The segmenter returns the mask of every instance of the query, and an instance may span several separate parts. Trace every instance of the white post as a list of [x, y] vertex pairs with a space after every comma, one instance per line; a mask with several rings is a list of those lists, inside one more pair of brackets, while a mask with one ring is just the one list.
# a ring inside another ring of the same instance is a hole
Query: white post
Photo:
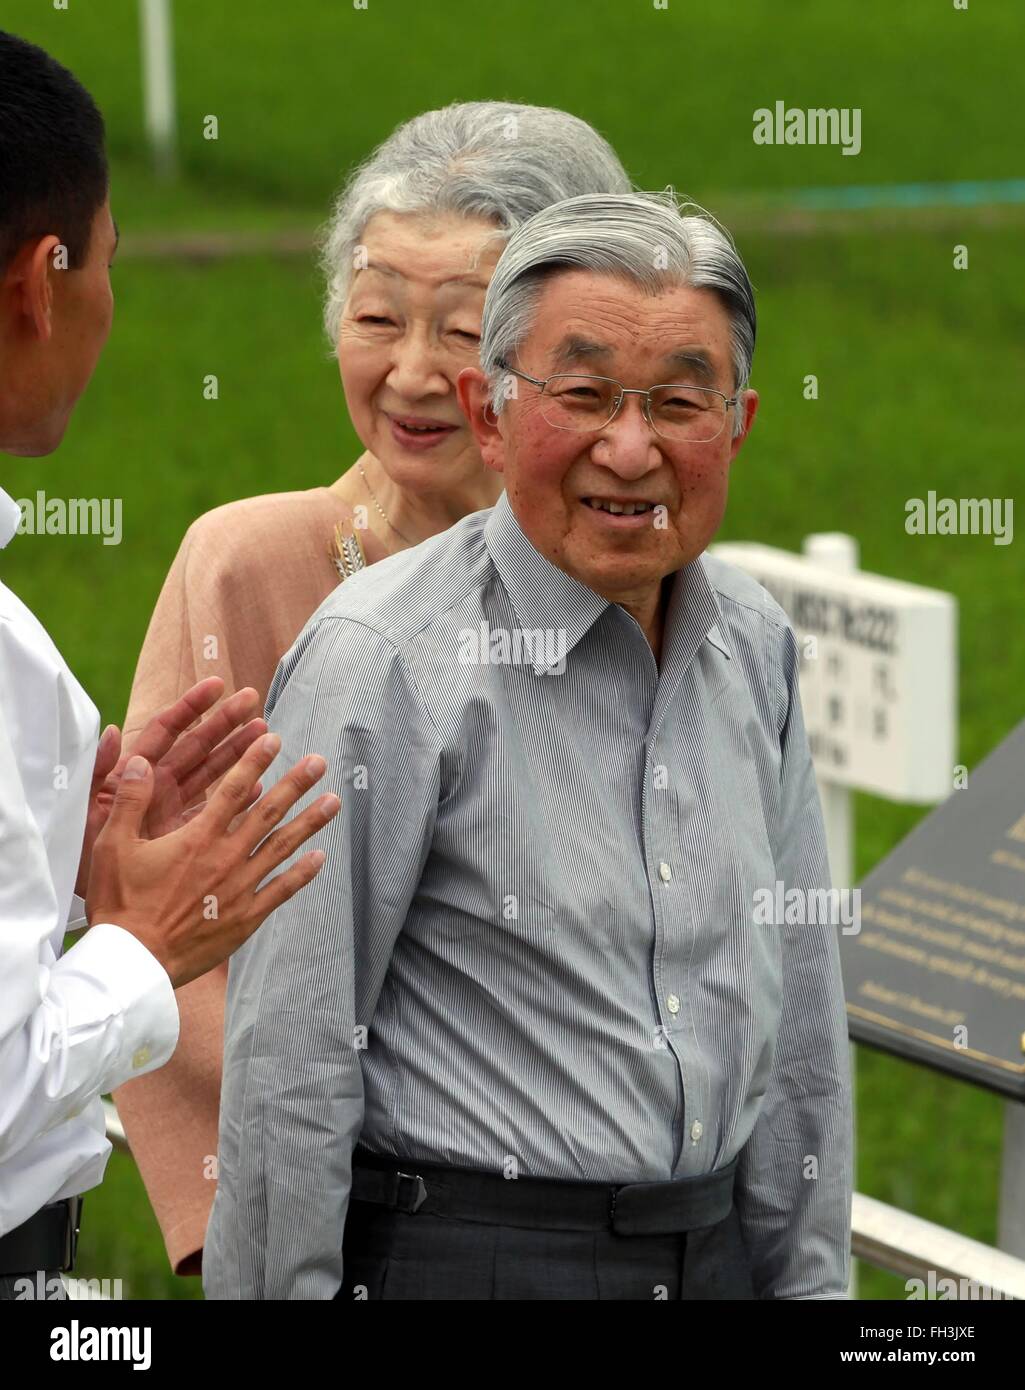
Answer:
[[168, 177], [176, 168], [176, 122], [171, 0], [139, 0], [146, 130], [157, 172]]
[[1025, 1257], [1025, 1103], [1015, 1100], [1007, 1100], [1004, 1104], [1004, 1123], [998, 1221], [998, 1248], [1019, 1257]]
[[[852, 888], [854, 873], [853, 853], [854, 849], [853, 796], [849, 789], [818, 775], [818, 784], [822, 806], [833, 887]], [[805, 537], [802, 553], [811, 561], [838, 572], [855, 573], [859, 567], [859, 550], [856, 538], [843, 533], [816, 533]], [[858, 1279], [857, 1262], [852, 1259], [849, 1297], [856, 1300]], [[856, 1048], [852, 1041], [850, 1051], [852, 1098], [856, 1090]], [[855, 1158], [857, 1129], [855, 1123]]]
[[[831, 782], [820, 776], [818, 780], [826, 832], [833, 886], [850, 889], [854, 872], [853, 857], [853, 798], [849, 789]], [[816, 533], [806, 537], [802, 547], [804, 555], [813, 562], [836, 572], [853, 573], [859, 569], [859, 552], [857, 539], [842, 533]]]

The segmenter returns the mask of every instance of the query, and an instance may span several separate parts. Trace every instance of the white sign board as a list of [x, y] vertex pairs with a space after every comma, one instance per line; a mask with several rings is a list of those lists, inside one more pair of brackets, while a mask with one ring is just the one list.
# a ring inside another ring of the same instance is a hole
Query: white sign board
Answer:
[[762, 583], [788, 615], [796, 633], [801, 659], [801, 698], [810, 747], [821, 780], [903, 801], [927, 804], [945, 799], [953, 789], [956, 740], [957, 643], [956, 602], [951, 594], [862, 572], [842, 573], [793, 553], [755, 543], [727, 542], [710, 547], [710, 553], [742, 568]]

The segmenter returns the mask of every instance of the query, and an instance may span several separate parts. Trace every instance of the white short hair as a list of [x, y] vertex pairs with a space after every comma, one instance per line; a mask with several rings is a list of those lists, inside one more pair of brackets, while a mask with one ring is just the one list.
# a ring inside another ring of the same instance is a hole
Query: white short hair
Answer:
[[336, 345], [343, 307], [350, 287], [356, 250], [367, 223], [377, 213], [447, 212], [491, 221], [506, 235], [550, 204], [584, 193], [625, 193], [633, 185], [610, 144], [588, 123], [562, 110], [507, 102], [465, 102], [426, 112], [402, 124], [350, 175], [335, 202], [332, 216], [321, 239], [321, 263], [327, 283], [323, 322], [332, 345]]
[[[653, 293], [678, 283], [716, 292], [729, 316], [734, 389], [738, 394], [748, 387], [757, 329], [754, 293], [747, 271], [730, 235], [701, 207], [678, 199], [672, 189], [661, 192], [578, 196], [544, 209], [520, 227], [510, 239], [494, 271], [484, 304], [480, 360], [491, 384], [493, 409], [500, 412], [505, 398], [502, 365], [521, 348], [530, 331], [544, 284], [550, 275], [566, 270], [582, 269], [625, 278]], [[739, 402], [734, 412], [734, 434], [742, 428], [743, 413]]]

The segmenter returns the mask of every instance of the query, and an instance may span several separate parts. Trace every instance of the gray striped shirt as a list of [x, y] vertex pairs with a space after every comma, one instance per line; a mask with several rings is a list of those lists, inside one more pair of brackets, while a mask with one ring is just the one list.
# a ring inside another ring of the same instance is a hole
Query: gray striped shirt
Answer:
[[836, 927], [765, 925], [754, 910], [757, 889], [828, 887], [823, 825], [798, 697], [796, 641], [782, 611], [755, 580], [706, 554], [673, 576], [660, 666], [635, 619], [544, 559], [525, 537], [504, 495], [494, 508], [350, 578], [323, 603], [276, 671], [267, 717], [284, 744], [266, 785], [302, 755], [322, 751], [343, 810], [313, 842], [328, 851], [322, 873], [263, 927], [231, 963], [220, 1130], [219, 1183], [202, 1263], [209, 1297], [330, 1298], [339, 1290], [353, 1147], [493, 1172], [617, 1183], [646, 1182], [705, 1173], [741, 1154], [736, 1197], [760, 1298], [843, 1297], [849, 1272], [851, 1123], [848, 1047]]

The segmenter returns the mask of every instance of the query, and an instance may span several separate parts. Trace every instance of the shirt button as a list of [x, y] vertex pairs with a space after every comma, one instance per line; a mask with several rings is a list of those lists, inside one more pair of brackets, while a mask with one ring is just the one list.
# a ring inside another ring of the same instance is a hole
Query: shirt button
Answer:
[[670, 865], [664, 861], [659, 864], [659, 873], [663, 882], [669, 882], [672, 877], [672, 871]]
[[669, 1010], [674, 1015], [679, 1012], [680, 1005], [680, 1001], [678, 996], [674, 994], [670, 994], [667, 998], [666, 1002]]
[[148, 1045], [144, 1045], [136, 1050], [132, 1056], [131, 1063], [133, 1069], [139, 1069], [147, 1065], [151, 1059], [152, 1055], [151, 1049]]
[[695, 1121], [691, 1127], [690, 1133], [692, 1141], [696, 1143], [700, 1138], [703, 1132], [703, 1127], [700, 1121]]

